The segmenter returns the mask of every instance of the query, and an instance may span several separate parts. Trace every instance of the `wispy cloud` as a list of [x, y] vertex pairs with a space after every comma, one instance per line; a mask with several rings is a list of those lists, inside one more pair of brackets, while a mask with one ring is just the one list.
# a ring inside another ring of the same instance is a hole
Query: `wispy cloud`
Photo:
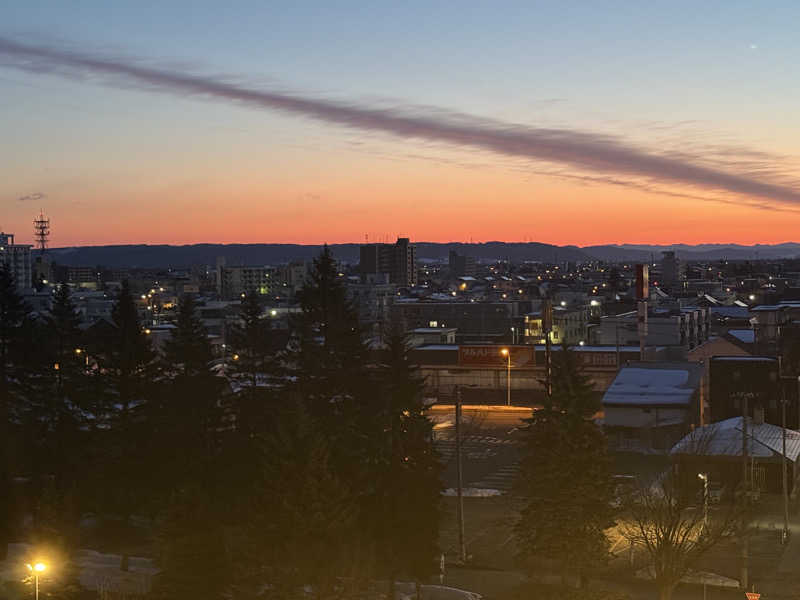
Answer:
[[100, 53], [24, 43], [0, 37], [0, 66], [40, 73], [52, 73], [75, 77], [102, 77], [112, 83], [186, 96], [199, 96], [294, 114], [361, 130], [384, 133], [408, 139], [419, 139], [484, 150], [508, 156], [547, 162], [607, 176], [644, 178], [651, 182], [692, 187], [793, 204], [800, 204], [800, 187], [771, 179], [768, 174], [709, 166], [693, 156], [654, 152], [616, 136], [569, 129], [540, 128], [474, 117], [423, 107], [390, 108], [360, 103], [335, 101], [302, 94], [252, 87], [223, 78], [193, 73], [180, 69], [152, 66], [141, 61], [119, 58]]
[[35, 192], [30, 194], [24, 195], [17, 198], [18, 202], [26, 202], [40, 200], [45, 198], [47, 196], [43, 193], [39, 192]]

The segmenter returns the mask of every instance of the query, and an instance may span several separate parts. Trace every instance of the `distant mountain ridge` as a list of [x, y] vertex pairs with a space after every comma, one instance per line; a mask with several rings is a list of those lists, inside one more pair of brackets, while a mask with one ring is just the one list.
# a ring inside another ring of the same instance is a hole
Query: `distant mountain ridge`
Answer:
[[[643, 262], [660, 259], [662, 250], [674, 250], [683, 260], [746, 260], [792, 258], [800, 256], [800, 244], [792, 242], [772, 245], [700, 244], [695, 246], [682, 244], [668, 245], [642, 245], [634, 244], [583, 246], [562, 246], [533, 242], [507, 242], [491, 241], [483, 243], [446, 243], [416, 242], [418, 260], [446, 260], [451, 250], [483, 260], [508, 259], [517, 262], [525, 261], [554, 262], [580, 262], [594, 260]], [[319, 254], [323, 245], [279, 244], [197, 244], [177, 246], [141, 244], [55, 248], [48, 250], [53, 259], [60, 264], [72, 266], [104, 266], [112, 268], [147, 268], [168, 267], [177, 268], [195, 265], [215, 265], [218, 257], [224, 257], [228, 265], [260, 264], [275, 265], [297, 260], [310, 260]], [[359, 263], [359, 243], [329, 245], [338, 260], [352, 264]]]

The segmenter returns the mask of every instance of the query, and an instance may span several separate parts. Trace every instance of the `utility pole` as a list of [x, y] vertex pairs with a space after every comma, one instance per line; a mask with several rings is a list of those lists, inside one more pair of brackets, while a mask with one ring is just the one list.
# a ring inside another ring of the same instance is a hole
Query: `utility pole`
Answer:
[[549, 298], [542, 301], [542, 328], [545, 335], [545, 374], [546, 396], [549, 405], [552, 394], [552, 359], [551, 336], [553, 320], [552, 302]]
[[647, 264], [636, 264], [636, 271], [637, 312], [637, 326], [640, 345], [640, 360], [645, 361], [645, 351], [646, 339], [648, 332], [647, 322], [648, 314], [649, 282], [649, 268]]
[[748, 453], [747, 430], [748, 408], [748, 393], [741, 394], [742, 400], [742, 492], [743, 510], [741, 518], [740, 543], [741, 549], [741, 557], [740, 588], [747, 591], [749, 576], [749, 571], [748, 567], [749, 559], [749, 542], [747, 534], [747, 513], [750, 500], [750, 492], [748, 478]]
[[464, 510], [463, 507], [463, 478], [462, 463], [461, 430], [462, 395], [461, 386], [456, 386], [455, 411], [456, 451], [457, 461], [457, 515], [459, 531], [459, 543], [460, 559], [462, 564], [466, 564], [467, 560], [465, 541]]
[[[787, 425], [786, 418], [786, 405], [788, 401], [787, 395], [785, 389], [783, 389], [782, 400], [782, 490], [784, 509], [784, 525], [782, 535], [782, 542], [785, 543], [788, 541], [789, 529], [789, 509], [788, 486], [787, 461], [786, 450], [786, 429]], [[800, 398], [800, 375], [797, 380], [798, 384], [798, 393]]]

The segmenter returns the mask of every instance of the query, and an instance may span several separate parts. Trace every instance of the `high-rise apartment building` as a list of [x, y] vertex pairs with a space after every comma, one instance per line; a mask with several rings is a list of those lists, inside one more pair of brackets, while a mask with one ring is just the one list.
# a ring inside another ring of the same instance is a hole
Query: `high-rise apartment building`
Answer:
[[454, 250], [450, 250], [449, 255], [449, 262], [450, 276], [455, 277], [474, 276], [476, 273], [476, 262], [474, 257], [470, 256], [460, 255]]
[[410, 243], [409, 238], [399, 238], [395, 244], [378, 243], [374, 244], [365, 244], [360, 247], [360, 262], [359, 269], [362, 276], [379, 273], [388, 273], [390, 282], [401, 287], [412, 287], [417, 284], [416, 247]]
[[224, 257], [219, 257], [217, 261], [217, 292], [221, 298], [230, 300], [238, 298], [247, 293], [254, 293], [262, 295], [267, 295], [273, 293], [273, 286], [275, 282], [276, 269], [268, 266], [226, 266]]
[[15, 244], [14, 239], [14, 235], [0, 232], [0, 262], [4, 263], [15, 279], [18, 290], [21, 292], [28, 290], [32, 287], [32, 272], [31, 245]]
[[672, 291], [676, 291], [678, 287], [681, 277], [681, 264], [674, 251], [664, 251], [661, 263], [661, 277], [659, 283], [662, 287]]

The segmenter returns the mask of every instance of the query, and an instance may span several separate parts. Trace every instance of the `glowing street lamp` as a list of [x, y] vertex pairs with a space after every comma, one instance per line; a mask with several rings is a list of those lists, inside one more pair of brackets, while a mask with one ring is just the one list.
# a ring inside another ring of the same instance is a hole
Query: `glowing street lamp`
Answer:
[[504, 348], [500, 351], [502, 356], [507, 357], [507, 406], [511, 406], [511, 354], [509, 348]]
[[77, 348], [75, 349], [75, 353], [78, 357], [82, 354], [84, 358], [85, 365], [88, 369], [89, 363], [89, 357], [88, 353], [85, 349], [81, 348]]
[[38, 561], [33, 564], [29, 563], [26, 565], [29, 571], [33, 574], [35, 583], [35, 600], [38, 600], [39, 596], [39, 575], [45, 571], [47, 567], [46, 564], [40, 561]]

